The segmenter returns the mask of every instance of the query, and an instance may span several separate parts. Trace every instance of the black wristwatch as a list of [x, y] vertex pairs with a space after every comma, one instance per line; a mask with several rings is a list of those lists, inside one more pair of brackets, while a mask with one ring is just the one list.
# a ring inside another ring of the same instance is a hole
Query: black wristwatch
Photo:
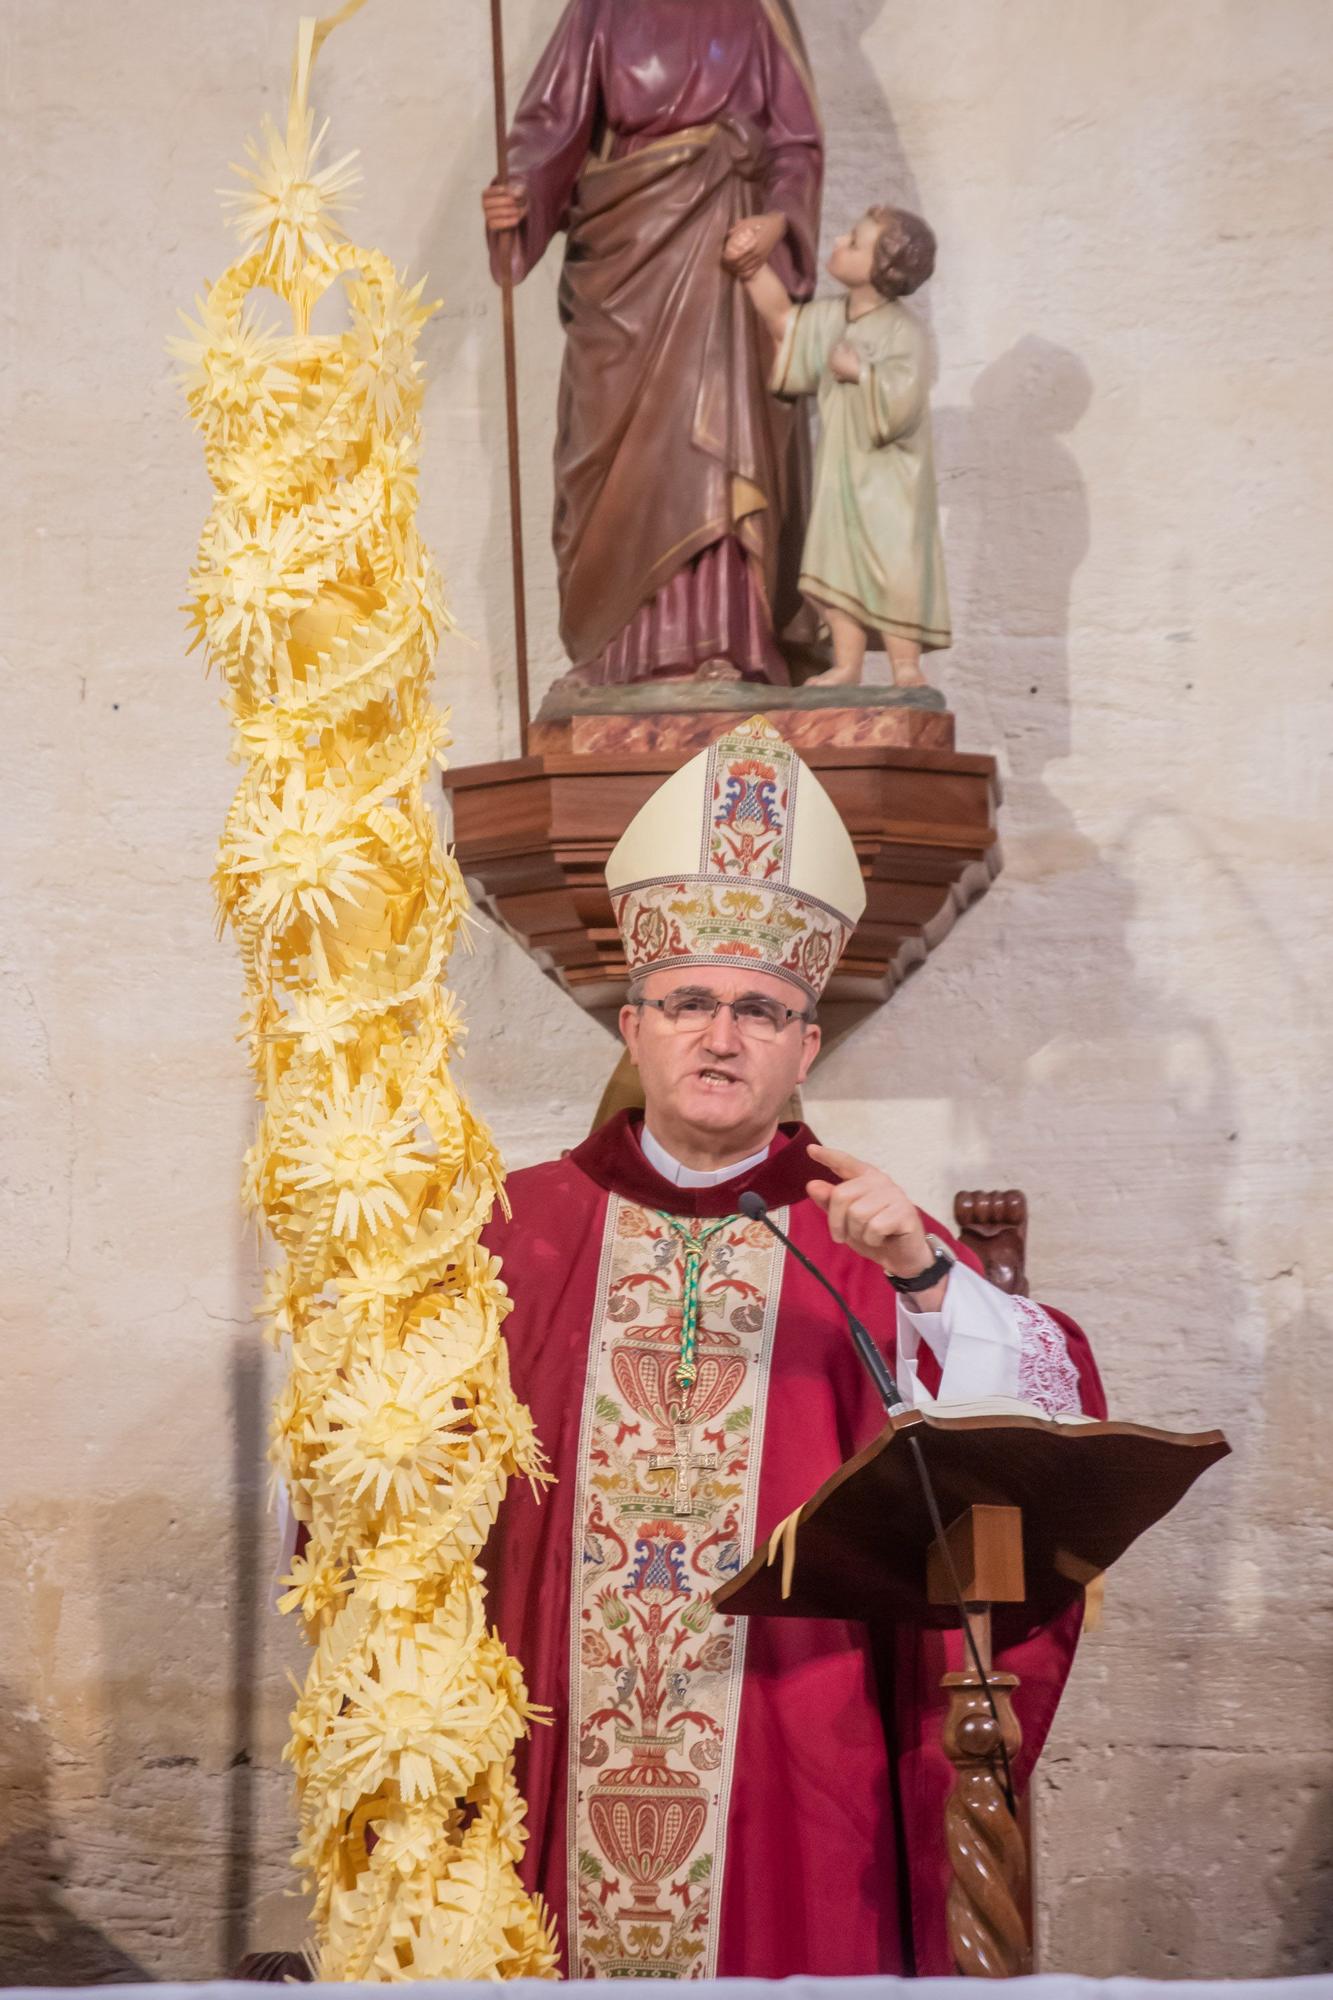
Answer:
[[953, 1267], [956, 1259], [935, 1236], [927, 1236], [927, 1243], [936, 1253], [932, 1262], [912, 1278], [903, 1278], [891, 1273], [886, 1274], [895, 1291], [904, 1295], [915, 1295], [929, 1290], [942, 1280]]

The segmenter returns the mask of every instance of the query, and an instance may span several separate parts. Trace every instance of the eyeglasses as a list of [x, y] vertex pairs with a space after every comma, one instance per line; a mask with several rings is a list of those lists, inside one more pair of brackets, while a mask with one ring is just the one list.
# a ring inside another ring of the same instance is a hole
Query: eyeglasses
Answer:
[[786, 1007], [779, 1002], [758, 996], [744, 997], [734, 1002], [717, 998], [711, 995], [687, 990], [670, 994], [662, 999], [640, 998], [631, 1003], [638, 1007], [650, 1007], [660, 1012], [666, 1025], [679, 1032], [699, 1031], [712, 1024], [721, 1008], [730, 1008], [738, 1032], [747, 1038], [759, 1041], [774, 1041], [795, 1019], [809, 1025], [813, 1017], [810, 1012]]

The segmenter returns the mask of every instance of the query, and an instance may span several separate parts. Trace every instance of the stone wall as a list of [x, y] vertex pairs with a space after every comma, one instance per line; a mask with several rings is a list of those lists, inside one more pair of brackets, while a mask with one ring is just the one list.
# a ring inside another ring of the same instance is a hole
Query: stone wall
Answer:
[[[964, 747], [998, 751], [1007, 772], [1006, 873], [890, 1008], [830, 1054], [808, 1092], [816, 1122], [945, 1209], [955, 1185], [1019, 1182], [1031, 1193], [1038, 1287], [1089, 1324], [1119, 1413], [1229, 1429], [1236, 1455], [1111, 1581], [1105, 1629], [1085, 1646], [1040, 1779], [1044, 1963], [1090, 1973], [1263, 1974], [1328, 1966], [1333, 1855], [1333, 1568], [1322, 1430], [1330, 1394], [1326, 1037], [1330, 639], [1327, 507], [1333, 42], [1323, 1], [807, 0], [803, 9], [829, 127], [831, 226], [877, 196], [918, 204], [940, 233], [940, 273], [923, 300], [938, 347], [937, 425], [958, 642], [943, 670]], [[297, 7], [11, 0], [0, 11], [4, 87], [3, 350], [6, 744], [2, 1022], [6, 1432], [0, 1483], [0, 1980], [209, 1974], [297, 1923], [283, 1892], [293, 1822], [280, 1753], [296, 1636], [270, 1614], [262, 1441], [269, 1388], [249, 1319], [257, 1255], [237, 1216], [238, 1165], [255, 1110], [233, 1035], [241, 986], [231, 946], [214, 941], [208, 872], [231, 783], [223, 721], [177, 610], [209, 491], [162, 346], [175, 312], [228, 257], [215, 192], [262, 109], [281, 110]], [[439, 665], [464, 763], [514, 750], [499, 330], [475, 213], [491, 131], [485, 6], [376, 0], [329, 45], [316, 94], [368, 175], [356, 232], [428, 277], [445, 305], [430, 334], [424, 519], [465, 632]], [[517, 1166], [580, 1137], [614, 1048], [502, 938], [485, 932], [455, 973], [473, 1025], [465, 1080]], [[519, 297], [532, 614], [539, 686], [558, 670], [545, 520], [557, 340], [550, 260]], [[556, 13], [555, 0], [507, 0], [512, 84], [524, 77]]]

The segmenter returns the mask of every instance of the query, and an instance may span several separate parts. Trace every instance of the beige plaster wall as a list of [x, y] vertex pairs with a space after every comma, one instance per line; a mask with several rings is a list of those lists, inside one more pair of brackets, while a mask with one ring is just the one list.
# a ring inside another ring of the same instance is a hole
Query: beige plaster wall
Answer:
[[[1120, 1413], [1228, 1427], [1237, 1455], [1112, 1581], [1105, 1631], [1085, 1647], [1040, 1780], [1046, 1966], [1170, 1975], [1316, 1970], [1333, 1957], [1333, 1573], [1325, 1431], [1330, 1407], [1327, 1097], [1329, 650], [1327, 481], [1333, 41], [1324, 0], [806, 0], [804, 13], [830, 131], [830, 222], [885, 194], [917, 202], [939, 229], [942, 265], [926, 301], [940, 352], [937, 425], [959, 642], [944, 672], [965, 747], [996, 749], [1008, 774], [1005, 875], [919, 978], [817, 1071], [809, 1106], [825, 1132], [881, 1161], [938, 1208], [961, 1183], [1021, 1182], [1031, 1193], [1040, 1288], [1087, 1321]], [[0, 1979], [212, 1974], [295, 1919], [282, 1897], [291, 1808], [279, 1758], [294, 1637], [265, 1611], [264, 1379], [248, 1317], [256, 1265], [234, 1199], [253, 1108], [233, 1034], [240, 984], [230, 947], [214, 942], [207, 875], [231, 780], [217, 698], [184, 650], [178, 606], [208, 491], [162, 347], [174, 311], [227, 256], [214, 192], [262, 109], [281, 107], [296, 5], [0, 0], [4, 620], [3, 1232], [4, 1448], [0, 1455]], [[328, 49], [318, 95], [368, 172], [358, 231], [430, 279], [446, 304], [430, 335], [424, 518], [472, 641], [440, 663], [462, 762], [513, 751], [497, 313], [474, 216], [488, 155], [488, 57], [482, 0], [376, 0]], [[614, 1056], [611, 1044], [499, 936], [456, 969], [473, 1025], [466, 1080], [518, 1165], [578, 1138]], [[520, 297], [531, 599], [540, 681], [557, 671], [544, 514], [557, 340], [550, 261]], [[507, 0], [513, 83], [524, 77], [556, 12], [555, 0]]]

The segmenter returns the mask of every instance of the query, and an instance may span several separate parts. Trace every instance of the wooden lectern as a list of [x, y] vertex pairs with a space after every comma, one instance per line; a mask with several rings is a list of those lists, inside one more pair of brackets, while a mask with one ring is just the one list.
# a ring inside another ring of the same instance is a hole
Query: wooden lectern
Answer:
[[[949, 1944], [960, 1973], [1011, 1977], [1030, 1971], [1025, 1845], [1008, 1796], [1006, 1757], [1012, 1763], [1022, 1740], [1012, 1706], [1015, 1676], [990, 1672], [992, 1606], [1021, 1606], [1025, 1624], [1045, 1622], [1070, 1605], [1146, 1531], [1178, 1504], [1202, 1472], [1230, 1452], [1221, 1431], [1180, 1434], [1119, 1422], [1061, 1422], [1023, 1416], [941, 1416], [910, 1410], [894, 1415], [877, 1438], [840, 1468], [713, 1599], [719, 1608], [739, 1614], [959, 1626], [956, 1580], [990, 1691], [972, 1665], [943, 1677], [949, 1700], [943, 1746], [957, 1774], [944, 1819], [953, 1878], [948, 1897]], [[916, 1451], [929, 1469], [948, 1548], [937, 1542]]]

